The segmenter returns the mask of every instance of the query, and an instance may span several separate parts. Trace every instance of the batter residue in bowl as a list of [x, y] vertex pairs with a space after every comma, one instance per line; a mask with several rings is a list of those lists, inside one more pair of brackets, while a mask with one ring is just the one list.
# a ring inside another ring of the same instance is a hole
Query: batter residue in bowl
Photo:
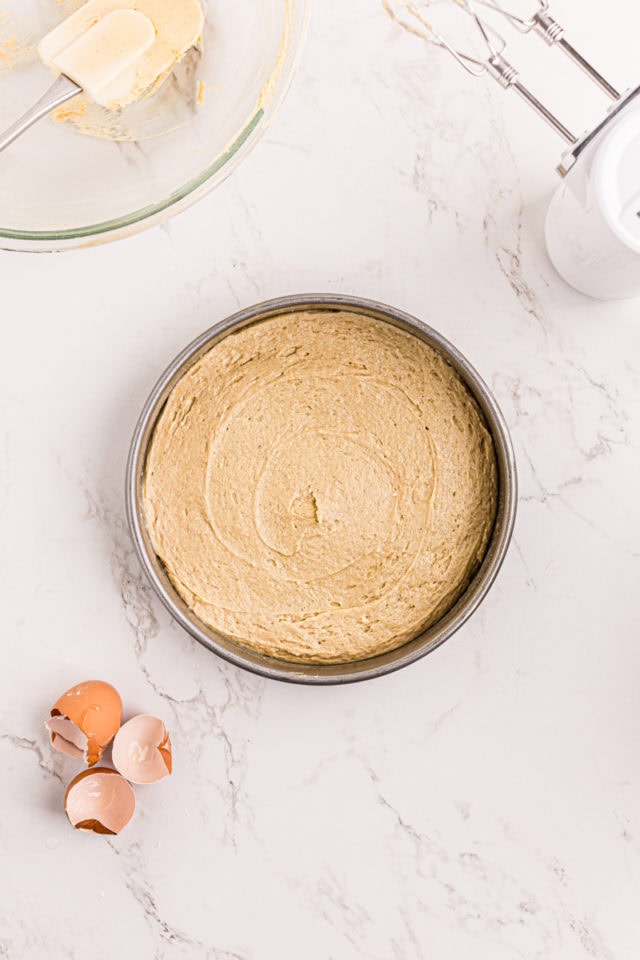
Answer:
[[363, 659], [398, 647], [437, 621], [460, 597], [484, 558], [497, 511], [497, 469], [493, 442], [475, 400], [452, 367], [437, 352], [415, 336], [357, 313], [313, 311], [279, 315], [227, 336], [194, 364], [175, 386], [157, 422], [146, 463], [144, 508], [151, 541], [177, 591], [200, 620], [241, 644], [281, 660], [338, 663]]

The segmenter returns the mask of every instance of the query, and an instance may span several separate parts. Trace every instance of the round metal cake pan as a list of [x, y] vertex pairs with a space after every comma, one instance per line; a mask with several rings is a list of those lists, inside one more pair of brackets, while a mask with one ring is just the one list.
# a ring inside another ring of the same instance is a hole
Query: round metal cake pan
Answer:
[[[346, 296], [314, 294], [274, 299], [243, 310], [217, 324], [193, 341], [167, 368], [153, 389], [143, 409], [135, 430], [128, 459], [126, 482], [127, 517], [138, 557], [154, 590], [178, 623], [203, 645], [233, 664], [272, 679], [315, 685], [341, 684], [375, 678], [406, 666], [429, 653], [454, 634], [476, 610], [492, 586], [506, 555], [514, 526], [517, 503], [517, 477], [514, 453], [505, 420], [492, 393], [465, 357], [439, 333], [415, 317], [389, 306], [368, 300]], [[225, 336], [242, 328], [277, 315], [302, 310], [328, 312], [346, 310], [367, 316], [409, 332], [440, 352], [460, 375], [481, 408], [493, 439], [497, 459], [499, 491], [496, 521], [484, 560], [465, 592], [445, 616], [415, 639], [394, 650], [372, 658], [343, 664], [300, 664], [267, 657], [218, 633], [198, 619], [177, 592], [153, 548], [144, 520], [143, 497], [144, 478], [147, 454], [157, 421], [173, 388], [191, 366]]]

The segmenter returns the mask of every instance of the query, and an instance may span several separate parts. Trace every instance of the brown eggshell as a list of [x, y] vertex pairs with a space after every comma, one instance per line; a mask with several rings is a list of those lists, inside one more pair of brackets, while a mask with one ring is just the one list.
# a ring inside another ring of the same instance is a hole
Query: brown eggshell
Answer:
[[67, 789], [64, 800], [65, 811], [71, 823], [75, 828], [102, 834], [118, 834], [132, 818], [135, 808], [135, 796], [131, 785], [114, 770], [99, 767], [84, 771], [74, 778]]
[[122, 714], [122, 701], [116, 689], [106, 682], [91, 680], [77, 685], [65, 692], [57, 701], [51, 711], [50, 719], [45, 722], [50, 733], [52, 746], [59, 751], [78, 759], [84, 759], [89, 766], [95, 765], [100, 759], [105, 748], [112, 740], [120, 726]]
[[158, 718], [146, 715], [139, 715], [126, 722], [117, 733], [112, 747], [112, 758], [114, 766], [127, 780], [137, 784], [146, 784], [156, 782], [172, 773], [172, 751], [170, 737], [162, 721]]

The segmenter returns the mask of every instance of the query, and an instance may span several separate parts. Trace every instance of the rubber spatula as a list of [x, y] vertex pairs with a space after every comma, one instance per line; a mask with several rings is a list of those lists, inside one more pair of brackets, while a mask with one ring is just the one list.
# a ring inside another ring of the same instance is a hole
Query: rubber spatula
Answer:
[[136, 10], [117, 9], [100, 19], [79, 36], [65, 28], [71, 19], [64, 22], [40, 41], [39, 50], [42, 61], [60, 74], [52, 86], [34, 106], [0, 136], [0, 152], [37, 121], [65, 102], [84, 91], [96, 103], [106, 105], [113, 97], [114, 91], [131, 86], [135, 80], [135, 65], [156, 40], [156, 31], [150, 19]]

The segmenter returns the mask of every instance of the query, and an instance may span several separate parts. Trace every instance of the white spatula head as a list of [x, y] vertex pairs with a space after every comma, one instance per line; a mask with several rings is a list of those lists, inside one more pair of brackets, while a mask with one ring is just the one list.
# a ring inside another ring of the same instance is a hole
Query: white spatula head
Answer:
[[120, 95], [124, 98], [137, 82], [137, 68], [142, 57], [155, 41], [156, 33], [153, 23], [148, 17], [136, 10], [120, 9], [112, 12], [98, 21], [86, 32], [76, 37], [72, 31], [64, 31], [64, 25], [46, 36], [39, 45], [39, 54], [44, 63], [56, 72], [66, 75], [76, 82], [92, 100], [101, 105], [106, 106]]

